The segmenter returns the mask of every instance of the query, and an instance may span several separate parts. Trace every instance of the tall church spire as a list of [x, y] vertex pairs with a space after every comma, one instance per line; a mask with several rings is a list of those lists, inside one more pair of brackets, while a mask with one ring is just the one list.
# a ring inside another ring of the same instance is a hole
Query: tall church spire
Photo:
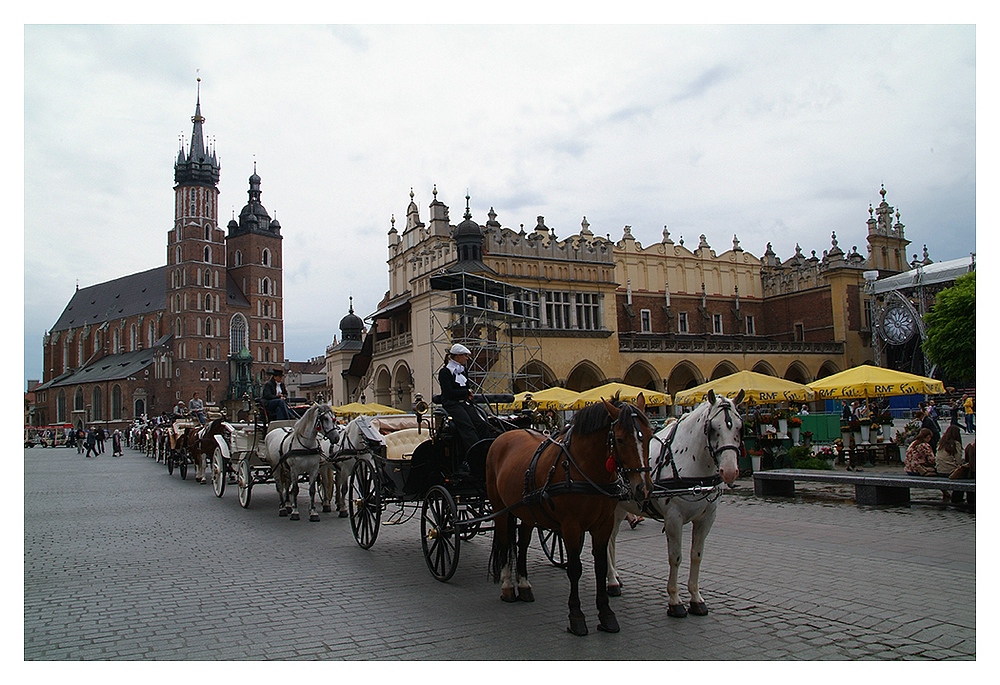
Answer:
[[191, 118], [193, 126], [190, 147], [186, 154], [182, 146], [175, 165], [175, 182], [178, 186], [183, 185], [194, 185], [214, 187], [218, 185], [220, 165], [216, 157], [214, 148], [206, 150], [203, 127], [205, 119], [201, 112], [200, 99], [200, 76], [198, 80], [195, 114]]

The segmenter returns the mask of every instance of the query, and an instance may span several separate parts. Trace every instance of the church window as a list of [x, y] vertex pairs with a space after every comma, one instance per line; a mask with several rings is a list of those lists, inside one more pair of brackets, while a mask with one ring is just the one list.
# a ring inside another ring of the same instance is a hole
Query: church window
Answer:
[[210, 270], [206, 269], [205, 273], [204, 284], [207, 287], [212, 287], [212, 273]]
[[241, 266], [243, 262], [242, 253], [240, 250], [237, 250], [234, 255], [234, 262], [235, 266]]
[[64, 390], [60, 390], [57, 396], [56, 407], [56, 419], [57, 423], [63, 423], [67, 422], [67, 418], [66, 395]]
[[202, 366], [200, 373], [200, 380], [204, 381], [208, 379], [208, 375], [207, 370], [203, 367]]
[[133, 323], [130, 328], [130, 351], [135, 351], [138, 347], [138, 335], [136, 326]]
[[84, 402], [83, 389], [80, 387], [78, 387], [75, 393], [74, 400], [74, 411], [82, 411], [84, 408]]
[[207, 241], [211, 241], [211, 226], [206, 224], [205, 229], [205, 240]]
[[230, 327], [230, 354], [236, 354], [247, 346], [247, 322], [245, 318], [242, 314], [235, 314], [231, 320]]
[[103, 407], [101, 386], [94, 386], [92, 394], [92, 414], [91, 416], [92, 420], [98, 421], [103, 420]]
[[263, 316], [265, 317], [269, 317], [270, 315], [270, 311], [271, 307], [269, 302], [265, 300], [263, 303]]
[[175, 263], [180, 263], [182, 260], [182, 253], [181, 248], [182, 247], [178, 246], [175, 249]]
[[208, 316], [205, 320], [205, 334], [207, 338], [212, 336], [213, 327], [212, 318]]
[[118, 420], [122, 418], [122, 394], [121, 387], [117, 384], [112, 387], [111, 394], [111, 420]]
[[207, 246], [204, 249], [204, 261], [207, 263], [211, 263], [211, 248]]
[[213, 299], [211, 294], [207, 294], [205, 297], [205, 311], [212, 311], [213, 307]]
[[262, 331], [262, 336], [263, 340], [270, 340], [270, 324], [264, 324]]
[[206, 402], [210, 403], [214, 401], [213, 398], [213, 389], [211, 385], [206, 387], [205, 394], [206, 398]]
[[265, 347], [264, 350], [264, 361], [265, 363], [269, 363], [271, 361], [270, 348]]
[[150, 322], [148, 329], [148, 347], [152, 348], [156, 340], [155, 331], [155, 322]]
[[265, 266], [270, 266], [271, 262], [271, 257], [269, 249], [265, 248], [262, 252], [262, 259], [261, 263]]
[[271, 294], [271, 283], [269, 278], [263, 278], [261, 288], [261, 293], [266, 295], [267, 294]]

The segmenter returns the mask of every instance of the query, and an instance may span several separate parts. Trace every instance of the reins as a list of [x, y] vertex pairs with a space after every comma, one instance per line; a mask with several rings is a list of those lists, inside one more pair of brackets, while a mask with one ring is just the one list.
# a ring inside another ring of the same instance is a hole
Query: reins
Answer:
[[[723, 481], [718, 471], [709, 476], [693, 477], [680, 475], [673, 452], [673, 443], [683, 422], [696, 414], [690, 413], [682, 416], [672, 424], [671, 429], [665, 440], [661, 440], [661, 449], [656, 461], [653, 497], [670, 497], [685, 494], [703, 494], [708, 497]], [[717, 469], [720, 465], [719, 456], [729, 449], [740, 453], [740, 445], [736, 444], [714, 447], [711, 442], [711, 421], [721, 413], [725, 415], [726, 426], [731, 429], [734, 424], [730, 413], [733, 408], [728, 402], [723, 402], [721, 407], [713, 415], [711, 404], [706, 412], [703, 429], [707, 451]], [[660, 477], [663, 469], [669, 465], [672, 472], [672, 477], [666, 478]]]

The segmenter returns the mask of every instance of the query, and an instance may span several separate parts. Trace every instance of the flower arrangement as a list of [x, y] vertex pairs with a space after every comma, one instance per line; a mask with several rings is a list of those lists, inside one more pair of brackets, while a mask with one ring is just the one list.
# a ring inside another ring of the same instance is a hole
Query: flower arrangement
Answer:
[[748, 455], [752, 456], [756, 456], [759, 457], [764, 455], [764, 450], [762, 449], [750, 449], [752, 450], [748, 450]]
[[876, 419], [880, 425], [887, 425], [892, 423], [893, 419], [892, 413], [888, 411], [878, 412]]
[[861, 422], [857, 419], [853, 419], [848, 423], [850, 432], [860, 432]]
[[862, 426], [869, 426], [872, 424], [872, 420], [869, 417], [865, 416], [859, 420], [859, 424]]
[[833, 446], [825, 445], [817, 449], [817, 456], [822, 459], [836, 459], [837, 453]]
[[811, 431], [804, 431], [802, 434], [802, 438], [807, 442], [811, 442], [811, 441], [813, 437], [813, 432]]
[[792, 416], [788, 418], [788, 425], [793, 428], [797, 427], [801, 427], [802, 423], [802, 419], [797, 416]]

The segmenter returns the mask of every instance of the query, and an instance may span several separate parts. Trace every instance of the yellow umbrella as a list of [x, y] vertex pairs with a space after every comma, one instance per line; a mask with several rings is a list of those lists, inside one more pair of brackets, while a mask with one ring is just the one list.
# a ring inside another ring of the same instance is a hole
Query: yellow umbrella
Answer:
[[358, 402], [354, 402], [344, 405], [331, 407], [335, 415], [342, 416], [370, 415], [403, 414], [407, 412], [391, 407], [377, 403], [363, 404]]
[[675, 394], [675, 403], [686, 406], [698, 404], [705, 400], [710, 389], [719, 395], [731, 398], [735, 397], [741, 389], [745, 391], [745, 400], [754, 404], [810, 401], [813, 397], [813, 391], [807, 386], [784, 379], [748, 370], [744, 370], [724, 377], [709, 381], [693, 388], [681, 391]]
[[523, 392], [515, 395], [515, 400], [511, 406], [515, 408], [523, 408], [524, 403], [529, 395], [537, 408], [545, 410], [560, 410], [568, 408], [579, 399], [581, 394], [561, 387], [552, 387], [544, 390]]
[[921, 394], [939, 394], [945, 392], [944, 384], [940, 381], [930, 378], [870, 365], [861, 365], [807, 384], [816, 394], [816, 398], [821, 400], [832, 399], [861, 399], [871, 397], [882, 397]]
[[589, 404], [599, 402], [603, 399], [610, 399], [618, 393], [621, 400], [634, 403], [639, 393], [644, 395], [646, 406], [665, 406], [671, 404], [670, 396], [664, 393], [616, 382], [612, 382], [580, 393], [578, 400], [567, 408], [578, 409]]

